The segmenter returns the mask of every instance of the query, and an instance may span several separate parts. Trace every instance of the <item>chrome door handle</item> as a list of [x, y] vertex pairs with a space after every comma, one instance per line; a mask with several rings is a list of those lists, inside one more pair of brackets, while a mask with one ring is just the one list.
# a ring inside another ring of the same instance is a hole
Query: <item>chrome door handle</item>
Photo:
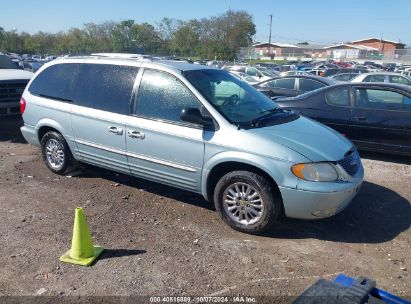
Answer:
[[109, 132], [112, 133], [119, 135], [121, 135], [123, 132], [122, 128], [120, 128], [113, 126], [109, 126], [108, 129]]
[[129, 137], [143, 140], [145, 138], [145, 134], [142, 132], [131, 130], [130, 131], [129, 129], [128, 134]]

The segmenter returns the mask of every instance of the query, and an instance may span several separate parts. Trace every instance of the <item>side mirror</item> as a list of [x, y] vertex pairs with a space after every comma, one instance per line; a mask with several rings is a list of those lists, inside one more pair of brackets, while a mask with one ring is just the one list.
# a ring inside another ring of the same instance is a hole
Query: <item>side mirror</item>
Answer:
[[181, 111], [180, 118], [181, 120], [187, 122], [196, 124], [201, 125], [205, 128], [208, 129], [214, 129], [214, 123], [212, 119], [212, 118], [203, 116], [198, 108], [185, 108]]

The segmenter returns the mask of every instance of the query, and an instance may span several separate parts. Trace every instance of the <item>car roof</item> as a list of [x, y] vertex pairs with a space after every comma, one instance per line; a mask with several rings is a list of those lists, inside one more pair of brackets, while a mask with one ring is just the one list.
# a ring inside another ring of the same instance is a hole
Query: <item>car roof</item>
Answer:
[[308, 96], [316, 94], [323, 91], [329, 90], [340, 87], [354, 87], [376, 89], [391, 89], [396, 91], [400, 91], [409, 97], [411, 97], [411, 86], [400, 84], [391, 83], [377, 82], [361, 82], [353, 83], [350, 82], [346, 83], [340, 83], [325, 87], [299, 95], [294, 97], [288, 98], [283, 99], [293, 99], [297, 100], [299, 99], [303, 99]]
[[346, 73], [338, 73], [328, 77], [331, 78], [332, 78], [343, 75], [363, 75], [358, 73], [352, 72], [348, 72]]
[[121, 57], [91, 56], [72, 56], [74, 57], [62, 58], [51, 61], [43, 66], [42, 69], [44, 69], [51, 65], [57, 64], [72, 63], [89, 63], [112, 64], [121, 65], [138, 66], [150, 68], [156, 68], [168, 70], [180, 71], [180, 72], [192, 70], [223, 70], [213, 67], [189, 63], [175, 60], [166, 60], [142, 58], [131, 57]]
[[362, 76], [375, 75], [390, 75], [397, 76], [401, 75], [401, 73], [391, 72], [369, 72], [371, 73], [366, 73], [358, 74]]

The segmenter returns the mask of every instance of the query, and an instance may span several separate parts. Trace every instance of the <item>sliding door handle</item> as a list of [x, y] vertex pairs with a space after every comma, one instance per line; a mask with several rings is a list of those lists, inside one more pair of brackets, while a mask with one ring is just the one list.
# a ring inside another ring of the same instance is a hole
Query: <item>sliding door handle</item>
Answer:
[[129, 137], [143, 140], [145, 138], [145, 134], [142, 132], [133, 130], [129, 130], [128, 133], [128, 135]]

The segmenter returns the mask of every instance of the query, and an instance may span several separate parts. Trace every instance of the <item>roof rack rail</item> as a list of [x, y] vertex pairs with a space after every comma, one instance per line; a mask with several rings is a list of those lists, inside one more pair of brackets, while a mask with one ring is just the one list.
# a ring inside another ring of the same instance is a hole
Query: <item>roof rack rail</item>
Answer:
[[106, 58], [125, 59], [142, 60], [146, 60], [151, 61], [155, 59], [150, 55], [137, 54], [129, 53], [93, 53], [89, 55], [92, 57]]

